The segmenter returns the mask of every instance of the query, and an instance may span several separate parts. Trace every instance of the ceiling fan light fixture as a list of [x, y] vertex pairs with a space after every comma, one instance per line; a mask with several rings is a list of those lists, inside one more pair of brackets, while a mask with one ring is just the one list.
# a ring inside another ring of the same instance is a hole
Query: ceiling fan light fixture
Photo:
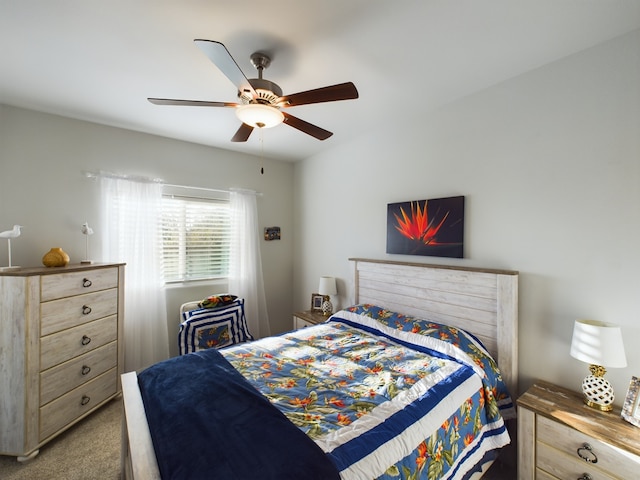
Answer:
[[255, 128], [270, 128], [278, 125], [282, 123], [284, 119], [283, 113], [275, 107], [263, 104], [249, 104], [247, 105], [242, 105], [236, 108], [236, 115], [245, 124]]

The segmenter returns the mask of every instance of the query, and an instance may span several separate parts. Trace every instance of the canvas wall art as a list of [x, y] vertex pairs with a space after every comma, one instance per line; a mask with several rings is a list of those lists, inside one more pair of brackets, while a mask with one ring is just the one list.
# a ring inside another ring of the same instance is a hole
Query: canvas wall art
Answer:
[[388, 204], [387, 217], [387, 253], [396, 254], [432, 256], [459, 258], [463, 258], [464, 208], [464, 196], [412, 201]]

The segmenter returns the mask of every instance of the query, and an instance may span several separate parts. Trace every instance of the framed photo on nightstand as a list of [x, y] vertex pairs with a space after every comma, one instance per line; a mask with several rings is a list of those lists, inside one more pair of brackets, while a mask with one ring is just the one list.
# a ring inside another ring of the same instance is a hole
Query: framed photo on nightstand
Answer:
[[311, 310], [314, 312], [322, 312], [322, 305], [324, 301], [329, 299], [330, 298], [326, 295], [322, 295], [317, 293], [313, 293], [311, 299]]
[[623, 419], [639, 428], [640, 426], [640, 378], [633, 376], [631, 380], [625, 401], [623, 406], [621, 415]]

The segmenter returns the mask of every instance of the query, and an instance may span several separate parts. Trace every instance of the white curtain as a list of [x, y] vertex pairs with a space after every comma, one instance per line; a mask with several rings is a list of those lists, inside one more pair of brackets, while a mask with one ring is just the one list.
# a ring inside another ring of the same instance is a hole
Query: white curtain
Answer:
[[103, 224], [101, 229], [103, 244], [103, 261], [108, 262], [126, 262], [125, 272], [124, 327], [125, 371], [138, 371], [169, 357], [165, 293], [161, 275], [161, 252], [159, 231], [161, 215], [162, 185], [155, 182], [100, 176], [103, 214]]
[[257, 338], [265, 337], [270, 335], [270, 329], [264, 288], [260, 248], [260, 234], [258, 221], [256, 193], [237, 190], [230, 193], [231, 225], [231, 238], [229, 280], [229, 293], [236, 295], [245, 299], [245, 312], [249, 329], [252, 335]]

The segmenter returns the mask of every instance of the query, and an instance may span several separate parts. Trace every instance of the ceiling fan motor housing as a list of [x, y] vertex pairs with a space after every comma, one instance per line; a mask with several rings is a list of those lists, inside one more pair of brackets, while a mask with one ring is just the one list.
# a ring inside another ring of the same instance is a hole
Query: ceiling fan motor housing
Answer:
[[254, 99], [250, 93], [245, 91], [239, 91], [238, 96], [243, 104], [255, 103], [259, 103], [271, 105], [276, 105], [277, 101], [282, 95], [282, 89], [275, 83], [265, 79], [259, 78], [252, 79], [248, 79], [249, 82], [254, 89], [257, 95], [258, 96]]

